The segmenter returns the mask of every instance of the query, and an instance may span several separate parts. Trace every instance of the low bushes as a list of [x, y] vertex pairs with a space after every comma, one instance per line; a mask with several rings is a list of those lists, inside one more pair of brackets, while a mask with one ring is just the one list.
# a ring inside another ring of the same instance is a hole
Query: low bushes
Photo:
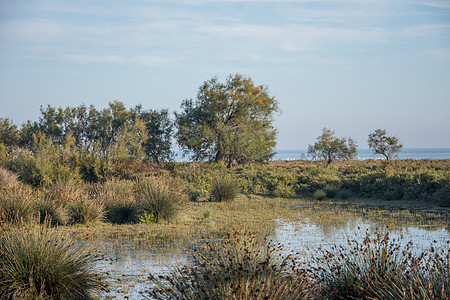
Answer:
[[92, 292], [97, 291], [103, 286], [93, 271], [93, 265], [96, 258], [75, 245], [68, 236], [62, 234], [45, 225], [42, 226], [12, 227], [0, 234], [0, 299], [71, 299], [75, 300], [82, 299], [89, 299]]
[[183, 186], [180, 182], [168, 177], [151, 177], [147, 178], [143, 178], [138, 181], [136, 185], [136, 198], [139, 209], [141, 213], [145, 213], [153, 215], [154, 220], [158, 221], [162, 220], [169, 221], [175, 217], [182, 207], [183, 203], [187, 200], [187, 196], [184, 192]]
[[228, 202], [234, 200], [237, 196], [239, 192], [240, 188], [238, 181], [233, 178], [232, 176], [228, 175], [220, 175], [214, 179], [211, 190], [210, 195], [210, 201], [217, 202]]

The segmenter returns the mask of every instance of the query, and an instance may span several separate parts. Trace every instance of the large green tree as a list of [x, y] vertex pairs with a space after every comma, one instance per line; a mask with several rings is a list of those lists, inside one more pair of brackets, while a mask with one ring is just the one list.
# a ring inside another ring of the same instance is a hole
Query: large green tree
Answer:
[[221, 163], [226, 163], [230, 166], [235, 163], [240, 163], [252, 161], [265, 161], [271, 158], [276, 144], [276, 136], [277, 132], [273, 125], [274, 115], [278, 108], [278, 104], [274, 97], [270, 96], [267, 87], [260, 85], [255, 85], [252, 80], [239, 74], [235, 74], [228, 77], [225, 83], [220, 83], [216, 77], [206, 81], [200, 86], [196, 101], [189, 99], [184, 100], [181, 105], [181, 113], [176, 113], [177, 139], [178, 143], [185, 154], [190, 154], [194, 160], [209, 160]]
[[334, 135], [334, 131], [323, 127], [322, 134], [317, 138], [317, 142], [313, 145], [309, 145], [308, 150], [308, 154], [314, 158], [322, 159], [326, 161], [328, 166], [332, 161], [339, 160], [345, 160], [352, 159], [356, 156], [357, 152], [357, 145], [355, 141], [351, 138], [339, 138]]
[[376, 129], [375, 131], [369, 134], [368, 139], [369, 148], [376, 154], [384, 155], [387, 161], [388, 161], [394, 157], [398, 156], [398, 152], [399, 153], [403, 146], [398, 137], [392, 136], [388, 136], [386, 130], [382, 129]]
[[154, 110], [150, 109], [145, 111], [140, 104], [134, 108], [131, 111], [136, 117], [143, 121], [146, 126], [148, 138], [143, 144], [143, 149], [147, 158], [152, 161], [158, 163], [173, 160], [174, 154], [171, 148], [172, 146], [172, 138], [173, 122], [170, 118], [168, 109]]

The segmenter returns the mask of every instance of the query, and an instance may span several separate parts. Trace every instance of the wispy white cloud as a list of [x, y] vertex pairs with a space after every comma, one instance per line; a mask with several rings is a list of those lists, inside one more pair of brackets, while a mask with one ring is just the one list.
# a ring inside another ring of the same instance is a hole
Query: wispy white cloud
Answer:
[[422, 2], [423, 5], [439, 8], [448, 9], [450, 9], [450, 1], [448, 0], [434, 0], [436, 1], [432, 1]]
[[400, 30], [400, 33], [408, 36], [412, 36], [433, 37], [448, 36], [450, 28], [450, 23], [445, 23], [447, 24], [421, 24], [413, 26]]
[[66, 23], [58, 22], [47, 19], [30, 19], [32, 20], [12, 21], [5, 21], [0, 23], [0, 27], [2, 28], [0, 32], [2, 39], [11, 40], [18, 40], [34, 42], [45, 42], [52, 39], [59, 38], [67, 34]]

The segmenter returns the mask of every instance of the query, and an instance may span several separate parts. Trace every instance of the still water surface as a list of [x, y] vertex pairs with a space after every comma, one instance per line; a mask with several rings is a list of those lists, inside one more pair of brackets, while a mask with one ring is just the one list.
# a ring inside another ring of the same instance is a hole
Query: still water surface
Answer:
[[[398, 238], [403, 234], [405, 243], [412, 241], [417, 251], [427, 249], [432, 246], [436, 249], [448, 249], [448, 241], [450, 241], [450, 231], [449, 210], [441, 209], [437, 211], [423, 210], [412, 210], [408, 208], [358, 208], [342, 206], [324, 206], [317, 207], [312, 204], [299, 208], [300, 219], [294, 221], [279, 219], [274, 222], [270, 234], [272, 241], [282, 243], [287, 251], [294, 251], [304, 253], [310, 253], [319, 247], [328, 247], [332, 245], [346, 244], [348, 238], [355, 238], [355, 233], [359, 236], [361, 242], [366, 229], [373, 233], [378, 228], [386, 230], [388, 225], [391, 238]], [[99, 261], [96, 267], [97, 271], [107, 277], [111, 285], [109, 292], [104, 295], [105, 299], [142, 299], [140, 292], [148, 288], [148, 274], [166, 274], [170, 268], [188, 263], [190, 250], [197, 244], [197, 240], [179, 242], [175, 241], [154, 243], [137, 242], [133, 240], [112, 239], [107, 241], [86, 242], [85, 246], [100, 249], [101, 253], [105, 255], [105, 259]]]

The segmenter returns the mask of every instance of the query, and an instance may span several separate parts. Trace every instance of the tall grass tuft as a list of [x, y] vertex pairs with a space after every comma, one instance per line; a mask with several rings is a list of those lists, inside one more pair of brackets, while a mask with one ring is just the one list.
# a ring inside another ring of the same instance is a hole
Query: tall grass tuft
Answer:
[[340, 246], [333, 246], [331, 250], [323, 250], [312, 260], [316, 263], [319, 276], [323, 282], [322, 295], [327, 299], [448, 299], [450, 295], [450, 277], [449, 250], [438, 253], [434, 250], [430, 251], [425, 251], [421, 254], [415, 255], [411, 243], [405, 244], [398, 240], [390, 240], [389, 233], [383, 234], [377, 229], [373, 236], [367, 231], [363, 242], [348, 239], [348, 247]]
[[323, 200], [327, 197], [326, 193], [323, 189], [319, 189], [314, 192], [313, 197], [316, 200]]
[[137, 183], [136, 189], [137, 191], [137, 201], [140, 211], [148, 215], [152, 215], [155, 221], [162, 221], [160, 220], [170, 221], [175, 217], [182, 207], [183, 203], [187, 201], [187, 196], [184, 192], [183, 185], [175, 179], [162, 177], [158, 178], [154, 177], [140, 179]]
[[47, 198], [44, 198], [37, 202], [37, 211], [39, 214], [40, 223], [42, 224], [47, 221], [52, 225], [65, 225], [67, 222], [67, 213], [63, 207], [52, 201]]
[[19, 183], [18, 175], [6, 169], [0, 167], [0, 193], [3, 189], [3, 191], [12, 189], [18, 187]]
[[110, 222], [117, 224], [135, 223], [138, 218], [138, 207], [134, 197], [134, 183], [131, 181], [111, 179], [105, 182], [105, 183], [98, 185], [95, 191], [97, 198], [105, 205], [106, 217]]
[[11, 227], [7, 231], [0, 233], [0, 299], [89, 299], [91, 292], [98, 291], [101, 287], [101, 283], [93, 271], [93, 267], [96, 257], [84, 251], [73, 243], [69, 237], [58, 232], [48, 226]]
[[84, 198], [80, 200], [71, 204], [67, 206], [68, 220], [69, 224], [85, 224], [97, 223], [103, 221], [105, 217], [104, 205], [92, 199]]
[[226, 236], [221, 240], [216, 242], [211, 241], [207, 242], [200, 248], [195, 251], [191, 265], [176, 269], [167, 277], [152, 278], [157, 287], [153, 289], [147, 295], [153, 299], [288, 299], [314, 299], [315, 291], [308, 273], [289, 255], [283, 255], [281, 245], [270, 242], [267, 238], [261, 240], [254, 232], [234, 230], [233, 234]]
[[52, 184], [47, 187], [46, 191], [46, 195], [50, 200], [50, 201], [54, 202], [59, 205], [65, 206], [78, 201], [86, 195], [86, 191], [84, 186], [74, 179], [70, 179], [66, 180], [62, 179], [58, 179]]
[[234, 200], [237, 196], [240, 190], [239, 182], [230, 175], [220, 175], [213, 180], [211, 189], [210, 194], [210, 201], [217, 202], [229, 202]]
[[25, 186], [21, 187], [8, 191], [0, 193], [0, 212], [4, 215], [5, 221], [9, 223], [13, 223], [26, 222], [32, 219], [36, 214], [36, 195], [30, 189]]

